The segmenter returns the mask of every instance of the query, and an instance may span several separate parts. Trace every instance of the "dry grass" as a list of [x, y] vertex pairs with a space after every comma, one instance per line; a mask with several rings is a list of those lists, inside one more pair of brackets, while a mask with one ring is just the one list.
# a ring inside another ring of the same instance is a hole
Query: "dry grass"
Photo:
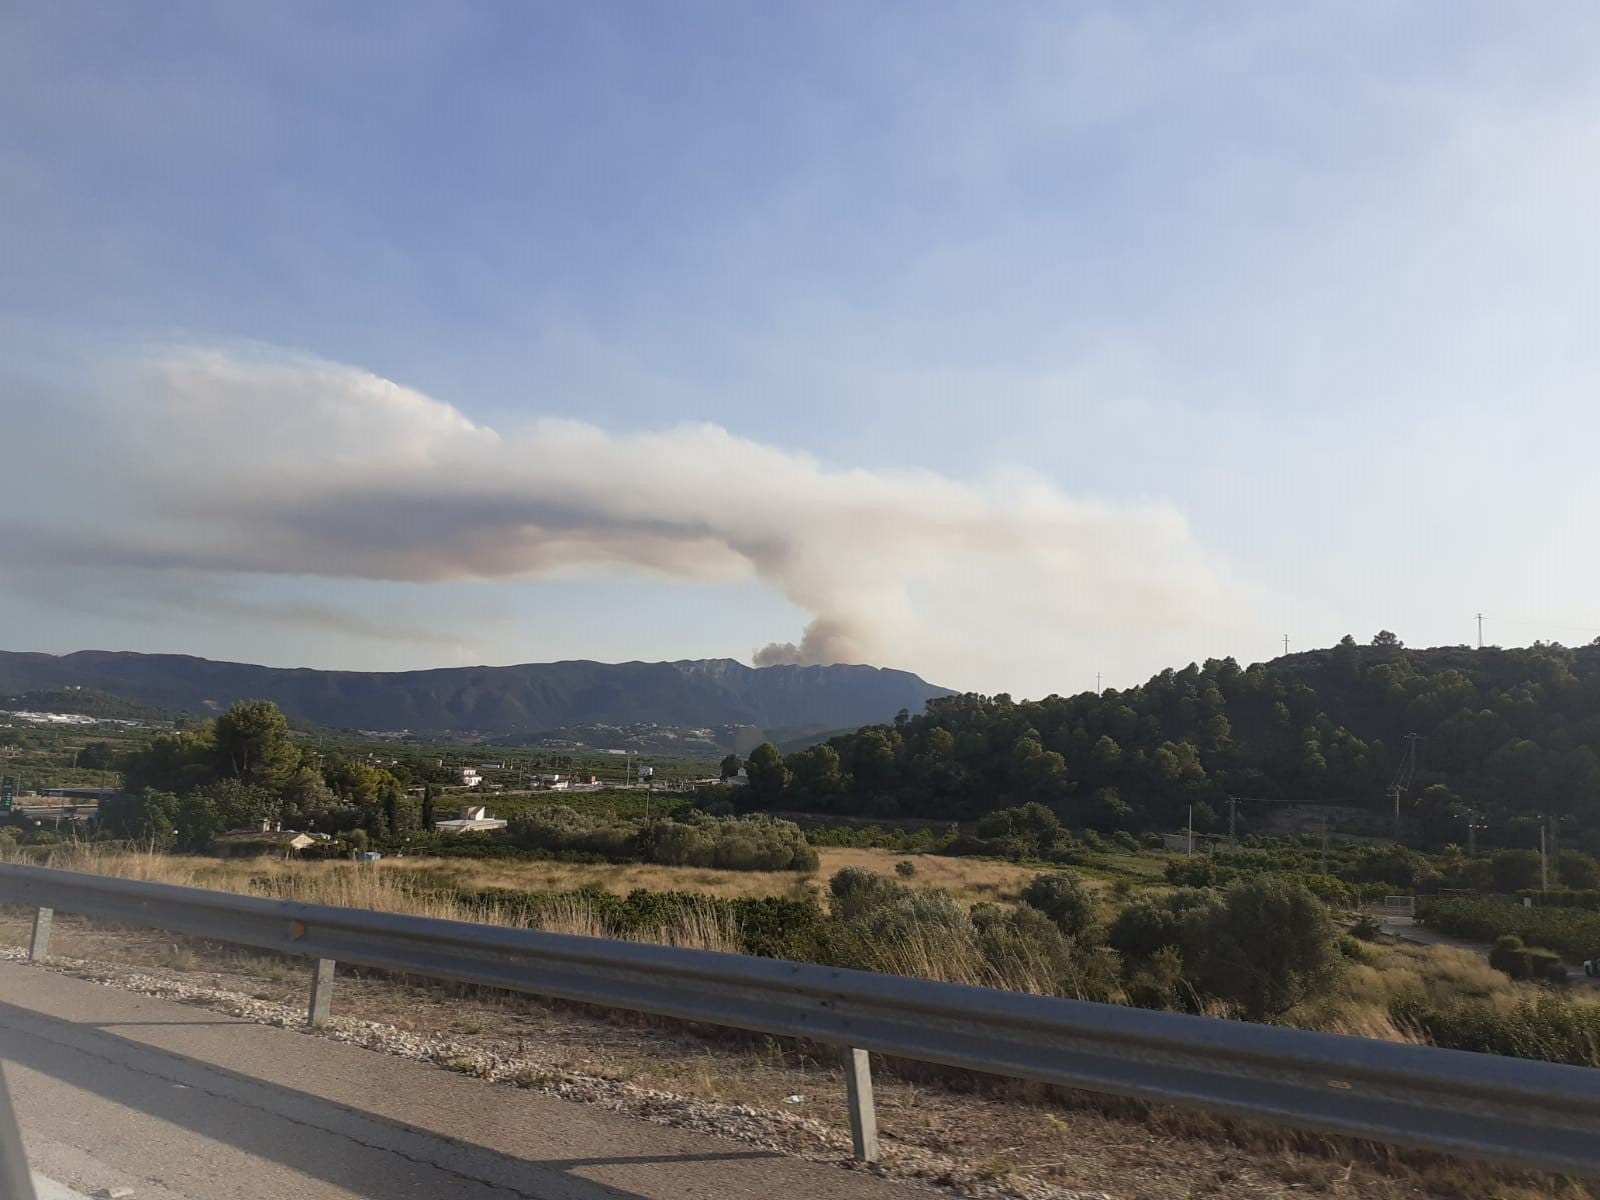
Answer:
[[[450, 884], [422, 866], [383, 870], [384, 864], [266, 860], [228, 861], [145, 852], [110, 850], [89, 842], [53, 848], [42, 865], [130, 879], [404, 915], [514, 927], [531, 927], [551, 932], [597, 937], [615, 936], [593, 904], [574, 894], [536, 911], [514, 900], [504, 903], [474, 903], [462, 899]], [[693, 907], [674, 920], [629, 935], [635, 941], [736, 953], [741, 944], [739, 931], [709, 905]]]
[[[1505, 1011], [1542, 991], [1535, 985], [1513, 982], [1475, 953], [1453, 947], [1401, 944], [1372, 948], [1369, 962], [1352, 964], [1335, 988], [1287, 1013], [1288, 1022], [1296, 1026], [1387, 1041], [1417, 1043], [1422, 1041], [1414, 1031], [1396, 1026], [1390, 1015], [1391, 1003], [1397, 999], [1417, 999], [1439, 1008], [1464, 999]], [[1592, 1002], [1587, 992], [1570, 997], [1576, 1003]]]
[[[108, 851], [90, 842], [54, 847], [46, 862], [63, 868], [180, 885], [267, 894], [262, 886], [244, 886], [241, 881], [272, 879], [270, 894], [304, 900], [327, 895], [316, 902], [372, 907], [332, 896], [359, 893], [374, 879], [412, 893], [496, 890], [562, 892], [596, 887], [621, 896], [637, 889], [660, 891], [681, 890], [728, 898], [821, 894], [828, 878], [843, 867], [861, 867], [918, 889], [945, 889], [964, 902], [1013, 900], [1040, 869], [1005, 862], [926, 855], [912, 857], [917, 873], [907, 880], [897, 877], [894, 865], [908, 856], [887, 850], [821, 847], [818, 873], [736, 871], [643, 864], [583, 864], [392, 856], [375, 863], [270, 859], [231, 860], [137, 852]], [[1092, 887], [1104, 881], [1085, 878]]]
[[[821, 862], [819, 876], [825, 879], [844, 867], [858, 867], [873, 871], [914, 888], [934, 888], [946, 890], [959, 899], [967, 902], [1013, 900], [1041, 868], [1000, 861], [931, 855], [909, 856], [882, 849], [823, 847], [818, 851]], [[917, 870], [910, 879], [899, 879], [895, 872], [895, 863], [909, 857]]]

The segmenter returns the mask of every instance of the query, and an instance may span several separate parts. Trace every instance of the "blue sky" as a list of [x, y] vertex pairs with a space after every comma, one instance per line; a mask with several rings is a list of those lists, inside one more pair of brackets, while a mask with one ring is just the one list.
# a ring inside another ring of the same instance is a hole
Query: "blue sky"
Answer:
[[10, 7], [0, 20], [0, 413], [9, 497], [0, 518], [0, 617], [8, 649], [161, 649], [284, 664], [381, 668], [562, 658], [745, 657], [775, 642], [766, 660], [862, 658], [976, 690], [1035, 694], [1133, 682], [1162, 666], [1227, 653], [1246, 661], [1388, 627], [1414, 645], [1469, 641], [1480, 609], [1491, 641], [1583, 641], [1600, 632], [1594, 538], [1600, 170], [1599, 14], [1591, 5], [1546, 5], [1535, 23], [1499, 5], [373, 5], [61, 4]]

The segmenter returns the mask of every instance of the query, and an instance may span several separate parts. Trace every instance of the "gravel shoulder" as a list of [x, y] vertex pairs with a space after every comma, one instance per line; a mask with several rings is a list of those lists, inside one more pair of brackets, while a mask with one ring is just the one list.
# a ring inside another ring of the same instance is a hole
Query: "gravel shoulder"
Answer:
[[[495, 1085], [519, 1087], [650, 1121], [712, 1134], [799, 1159], [839, 1164], [850, 1160], [843, 1076], [832, 1053], [754, 1036], [695, 1030], [633, 1014], [595, 1012], [528, 997], [341, 971], [329, 1025], [303, 1033], [427, 1063]], [[1336, 1143], [1189, 1114], [1064, 1095], [1024, 1082], [961, 1078], [910, 1065], [874, 1072], [884, 1160], [875, 1172], [950, 1195], [979, 1198], [1011, 1196], [1040, 1200], [1183, 1200], [1214, 1195], [1260, 1200], [1312, 1195], [1390, 1199], [1432, 1196], [1528, 1197], [1549, 1194], [1487, 1179], [1476, 1189], [1473, 1167], [1451, 1168], [1449, 1188], [1434, 1189], [1427, 1167], [1345, 1153]], [[309, 973], [306, 964], [141, 930], [98, 928], [60, 916], [47, 969], [275, 1027], [302, 1030]], [[27, 935], [25, 918], [0, 916], [0, 943], [21, 943]], [[13, 962], [26, 957], [18, 947], [0, 953]]]

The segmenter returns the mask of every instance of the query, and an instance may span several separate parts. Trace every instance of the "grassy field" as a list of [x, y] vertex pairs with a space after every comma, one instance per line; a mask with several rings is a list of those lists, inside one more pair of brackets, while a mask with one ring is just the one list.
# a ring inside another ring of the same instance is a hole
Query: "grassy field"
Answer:
[[[582, 864], [418, 857], [389, 857], [375, 863], [270, 859], [222, 860], [210, 857], [114, 852], [91, 846], [61, 846], [50, 852], [50, 865], [132, 878], [233, 891], [264, 891], [327, 903], [346, 903], [342, 896], [371, 891], [376, 899], [386, 892], [408, 893], [500, 889], [556, 893], [594, 886], [621, 896], [640, 888], [655, 891], [692, 891], [723, 898], [821, 894], [830, 875], [845, 867], [861, 867], [917, 888], [944, 888], [966, 902], [1010, 900], [1043, 868], [989, 860], [925, 855], [910, 857], [879, 849], [821, 848], [818, 873], [737, 871], [641, 864]], [[902, 879], [894, 869], [901, 860], [912, 861], [916, 874]], [[35, 861], [26, 851], [11, 853]]]

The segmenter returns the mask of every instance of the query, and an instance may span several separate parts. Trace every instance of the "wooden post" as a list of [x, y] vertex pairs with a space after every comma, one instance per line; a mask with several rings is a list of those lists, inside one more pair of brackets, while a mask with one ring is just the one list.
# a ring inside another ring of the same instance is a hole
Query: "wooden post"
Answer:
[[313, 969], [307, 1024], [312, 1027], [322, 1026], [328, 1019], [330, 1014], [336, 962], [330, 959], [318, 958]]
[[35, 911], [29, 948], [29, 961], [37, 961], [48, 956], [53, 917], [53, 909], [46, 907], [40, 907]]
[[869, 1058], [867, 1050], [849, 1048], [845, 1063], [850, 1123], [854, 1156], [857, 1161], [871, 1163], [879, 1161], [879, 1150]]

